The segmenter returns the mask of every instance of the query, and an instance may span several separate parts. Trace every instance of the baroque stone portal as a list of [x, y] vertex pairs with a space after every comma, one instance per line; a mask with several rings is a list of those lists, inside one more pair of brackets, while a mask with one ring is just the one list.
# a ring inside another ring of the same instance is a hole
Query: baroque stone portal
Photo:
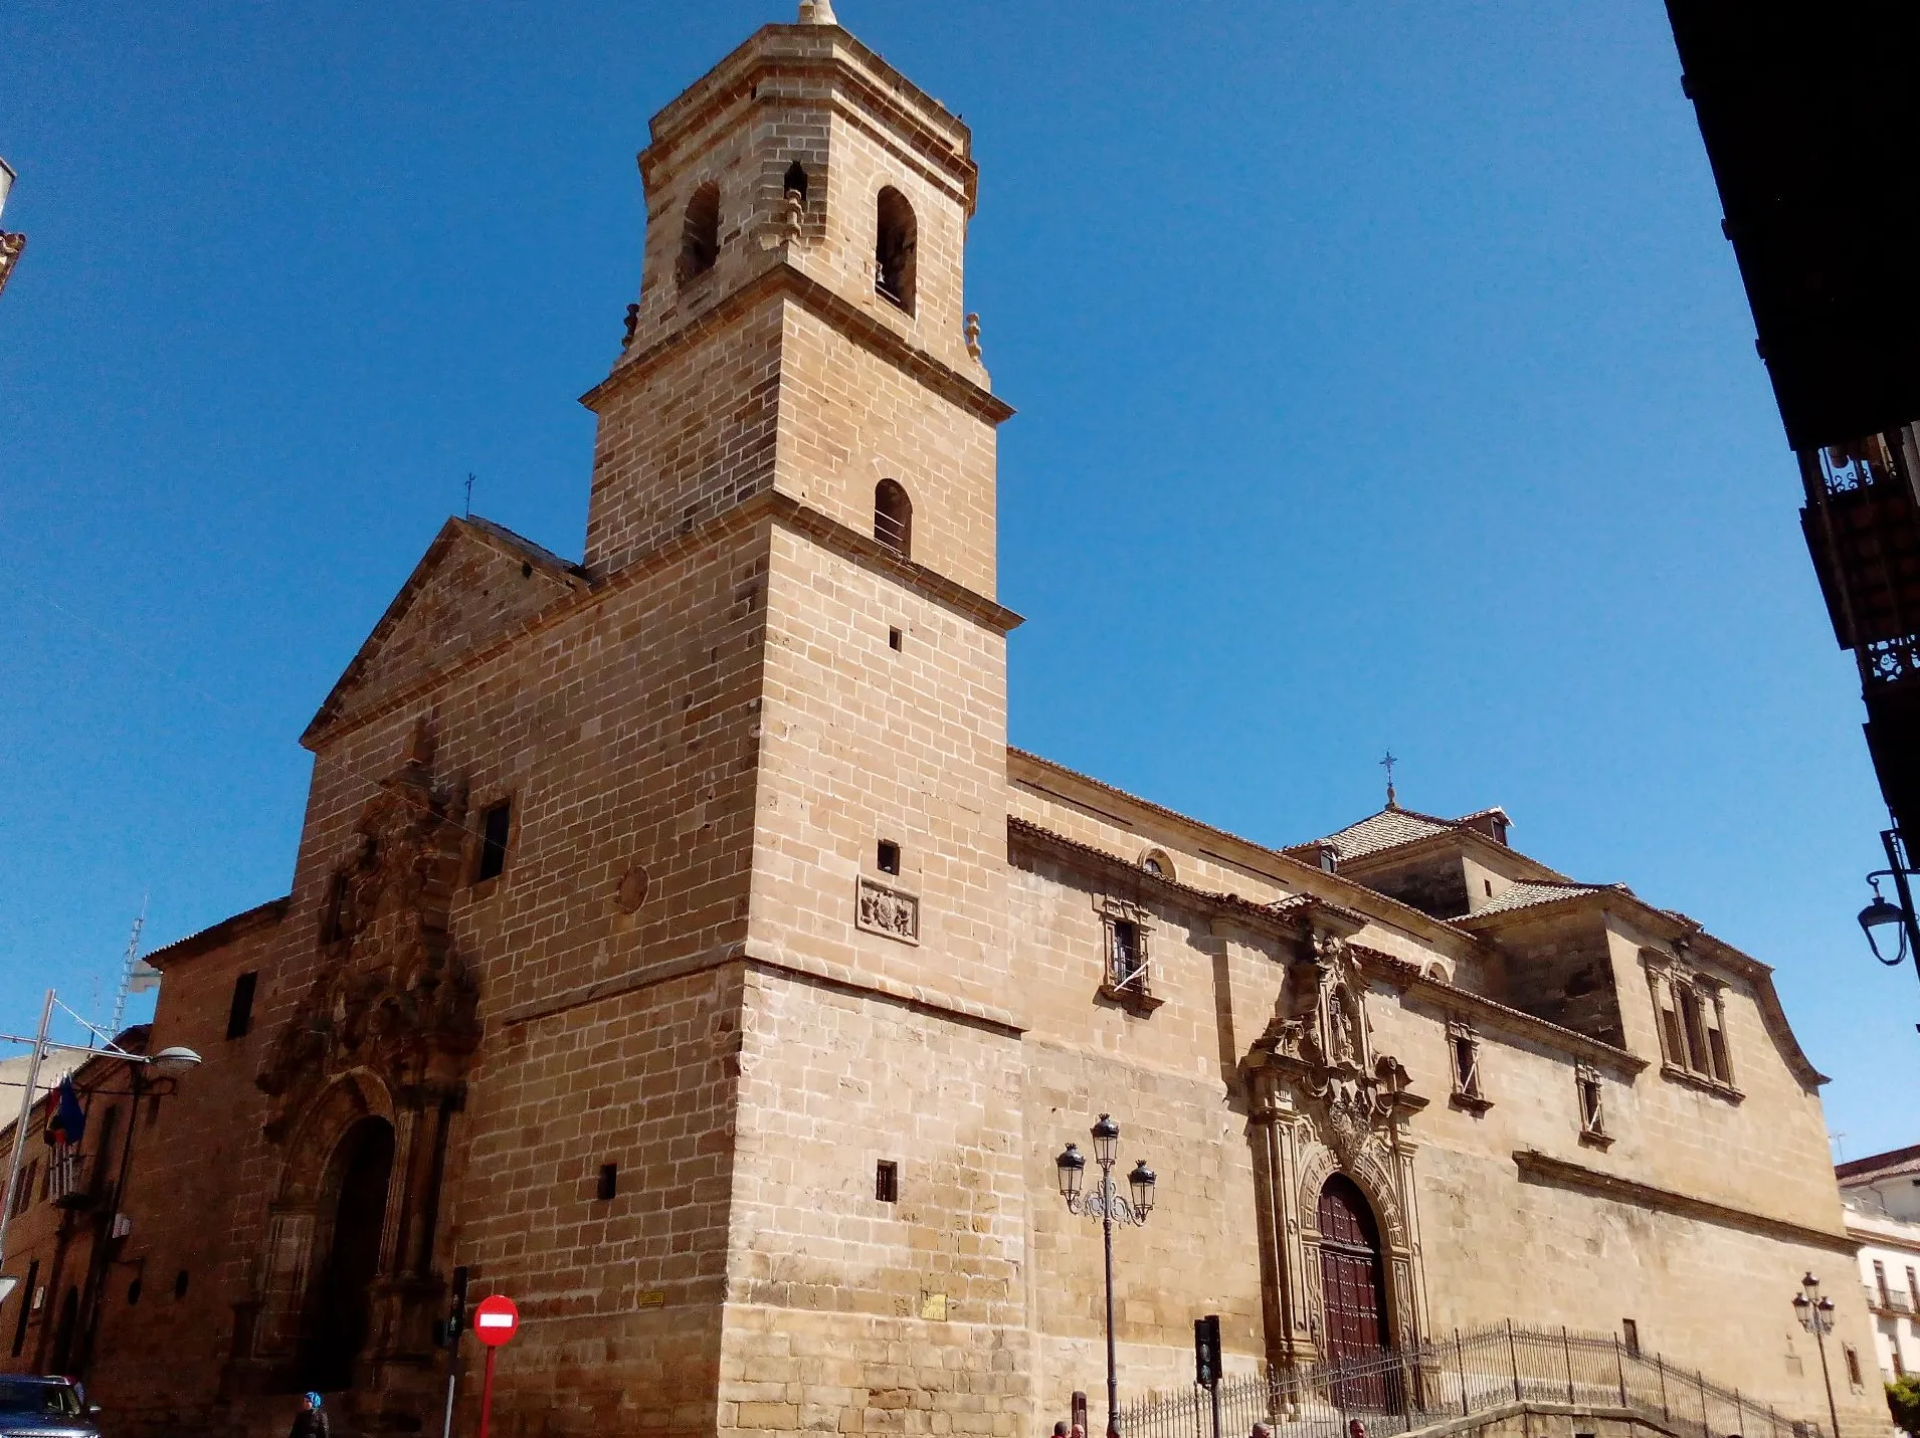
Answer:
[[1350, 1179], [1376, 1217], [1384, 1267], [1387, 1329], [1379, 1339], [1396, 1346], [1419, 1342], [1426, 1319], [1413, 1180], [1413, 1146], [1406, 1121], [1428, 1102], [1409, 1091], [1409, 1074], [1396, 1058], [1375, 1051], [1366, 1009], [1367, 983], [1336, 914], [1319, 913], [1302, 955], [1288, 966], [1270, 1023], [1241, 1064], [1250, 1091], [1268, 1359], [1277, 1366], [1296, 1367], [1330, 1356], [1326, 1303], [1322, 1293], [1322, 1236], [1317, 1225], [1321, 1196], [1336, 1173]]

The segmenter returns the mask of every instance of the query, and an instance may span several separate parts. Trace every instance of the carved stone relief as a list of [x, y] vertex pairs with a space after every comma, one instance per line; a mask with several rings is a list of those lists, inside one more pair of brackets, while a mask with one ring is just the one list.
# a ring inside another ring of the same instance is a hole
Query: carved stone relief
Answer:
[[1269, 1361], [1282, 1367], [1310, 1363], [1320, 1356], [1323, 1330], [1316, 1207], [1321, 1190], [1333, 1173], [1345, 1173], [1363, 1191], [1379, 1222], [1393, 1343], [1415, 1343], [1423, 1330], [1425, 1307], [1413, 1182], [1413, 1145], [1406, 1124], [1428, 1101], [1410, 1091], [1410, 1077], [1395, 1057], [1377, 1051], [1367, 1012], [1367, 982], [1344, 934], [1316, 926], [1299, 957], [1287, 967], [1271, 1020], [1241, 1064], [1251, 1097], [1262, 1239]]
[[912, 944], [918, 944], [920, 933], [920, 910], [918, 897], [862, 876], [858, 884], [856, 922], [860, 929]]

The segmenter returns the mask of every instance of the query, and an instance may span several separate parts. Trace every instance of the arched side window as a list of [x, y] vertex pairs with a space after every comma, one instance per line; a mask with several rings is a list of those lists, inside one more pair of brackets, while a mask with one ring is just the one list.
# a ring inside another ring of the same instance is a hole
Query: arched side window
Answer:
[[678, 281], [683, 284], [712, 268], [717, 259], [719, 244], [719, 188], [716, 181], [708, 181], [698, 187], [688, 201], [685, 209], [677, 274]]
[[914, 311], [915, 277], [916, 221], [911, 205], [898, 190], [887, 186], [879, 192], [877, 203], [877, 228], [875, 266], [876, 292], [910, 314]]
[[783, 193], [798, 194], [803, 206], [808, 196], [809, 180], [807, 171], [797, 158], [790, 164], [785, 173], [783, 184]]
[[874, 536], [881, 543], [895, 550], [903, 557], [910, 557], [912, 526], [912, 507], [910, 499], [903, 487], [891, 478], [880, 480], [875, 490], [874, 513]]

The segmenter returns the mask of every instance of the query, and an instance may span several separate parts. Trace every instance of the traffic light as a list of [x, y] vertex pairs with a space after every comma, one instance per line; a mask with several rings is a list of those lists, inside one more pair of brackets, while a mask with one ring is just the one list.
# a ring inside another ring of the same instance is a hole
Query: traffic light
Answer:
[[1196, 1376], [1195, 1381], [1199, 1386], [1212, 1387], [1221, 1378], [1221, 1351], [1220, 1320], [1216, 1314], [1194, 1319]]
[[442, 1322], [436, 1324], [436, 1340], [442, 1347], [457, 1348], [466, 1324], [466, 1306], [468, 1282], [468, 1267], [458, 1265], [453, 1271], [451, 1290], [451, 1302], [448, 1317]]

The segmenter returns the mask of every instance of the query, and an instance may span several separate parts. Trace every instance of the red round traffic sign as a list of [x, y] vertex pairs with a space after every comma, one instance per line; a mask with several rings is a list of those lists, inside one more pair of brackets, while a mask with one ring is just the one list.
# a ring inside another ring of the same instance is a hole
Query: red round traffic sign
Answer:
[[481, 1300], [474, 1310], [473, 1329], [476, 1337], [481, 1343], [490, 1347], [498, 1347], [508, 1342], [517, 1330], [519, 1319], [516, 1305], [505, 1295], [493, 1295]]

